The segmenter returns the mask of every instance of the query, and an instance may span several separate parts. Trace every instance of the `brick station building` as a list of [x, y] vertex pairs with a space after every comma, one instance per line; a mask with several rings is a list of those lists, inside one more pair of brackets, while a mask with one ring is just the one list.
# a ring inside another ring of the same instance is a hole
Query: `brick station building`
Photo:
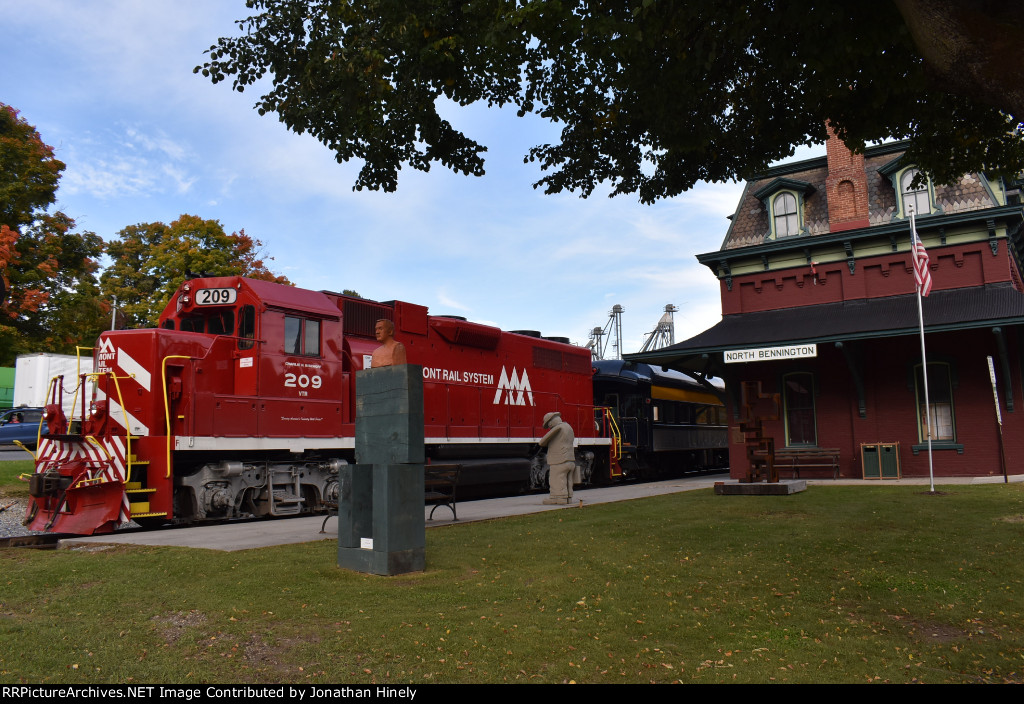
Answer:
[[898, 457], [902, 476], [928, 476], [922, 367], [915, 282], [911, 260], [909, 209], [913, 205], [918, 231], [929, 254], [933, 291], [923, 300], [936, 477], [1001, 475], [999, 431], [987, 357], [992, 356], [1002, 415], [1005, 455], [1009, 473], [1019, 473], [1024, 463], [1024, 296], [1020, 276], [1024, 240], [1019, 184], [969, 173], [953, 184], [913, 184], [917, 169], [903, 158], [906, 143], [879, 144], [855, 156], [835, 137], [828, 140], [825, 157], [777, 166], [747, 183], [720, 250], [697, 256], [720, 280], [723, 321], [683, 343], [626, 358], [724, 379], [730, 414], [730, 464], [733, 478], [744, 477], [749, 465], [739, 425], [741, 383], [759, 380], [765, 393], [780, 394], [779, 420], [765, 422], [765, 433], [774, 438], [776, 448], [838, 448], [840, 476], [862, 477], [862, 445], [880, 446]]

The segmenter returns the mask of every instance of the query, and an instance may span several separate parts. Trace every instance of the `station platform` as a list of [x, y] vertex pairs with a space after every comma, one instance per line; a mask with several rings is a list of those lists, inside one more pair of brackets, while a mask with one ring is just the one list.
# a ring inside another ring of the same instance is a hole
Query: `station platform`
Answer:
[[[233, 523], [205, 526], [119, 533], [105, 535], [69, 538], [60, 541], [60, 548], [80, 549], [89, 546], [117, 544], [172, 546], [228, 551], [233, 551], [337, 538], [337, 519], [333, 516], [326, 522], [325, 533], [320, 533], [325, 516], [316, 516]], [[727, 479], [725, 474], [711, 474], [656, 482], [629, 484], [578, 490], [574, 492], [574, 504], [565, 506], [542, 505], [546, 493], [460, 502], [456, 505], [459, 521], [453, 521], [449, 510], [443, 506], [434, 511], [434, 519], [426, 522], [427, 529], [511, 516], [562, 510], [578, 510], [582, 506], [635, 499], [699, 489], [710, 489], [715, 482]], [[427, 505], [424, 512], [427, 518], [433, 506]]]
[[[320, 532], [325, 516], [306, 517], [244, 522], [204, 526], [70, 538], [60, 541], [60, 547], [68, 549], [91, 549], [101, 545], [121, 544], [182, 547], [226, 551], [234, 551], [323, 540], [337, 540], [337, 519], [333, 516], [327, 521], [324, 534]], [[452, 521], [449, 510], [441, 506], [426, 523], [427, 529], [512, 516], [563, 510], [578, 510], [587, 506], [702, 489], [712, 489], [716, 482], [737, 483], [725, 474], [710, 474], [660, 481], [576, 490], [573, 505], [555, 506], [541, 504], [547, 494], [534, 494], [457, 503], [459, 521]], [[808, 485], [834, 486], [839, 485], [872, 486], [929, 485], [927, 477], [895, 480], [828, 479], [824, 480], [807, 480]], [[942, 485], [957, 484], [1002, 483], [1001, 477], [941, 478], [935, 482]], [[1024, 481], [1024, 475], [1010, 476], [1010, 482]], [[428, 505], [425, 509], [425, 518], [433, 507]]]

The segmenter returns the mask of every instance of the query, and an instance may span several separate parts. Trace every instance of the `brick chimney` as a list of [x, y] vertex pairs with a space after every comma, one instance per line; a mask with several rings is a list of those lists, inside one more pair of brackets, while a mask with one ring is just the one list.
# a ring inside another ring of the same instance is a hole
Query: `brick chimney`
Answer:
[[827, 125], [828, 137], [826, 144], [828, 175], [826, 179], [826, 189], [830, 232], [836, 232], [869, 226], [867, 181], [863, 154], [853, 154], [849, 149], [835, 134], [830, 125]]

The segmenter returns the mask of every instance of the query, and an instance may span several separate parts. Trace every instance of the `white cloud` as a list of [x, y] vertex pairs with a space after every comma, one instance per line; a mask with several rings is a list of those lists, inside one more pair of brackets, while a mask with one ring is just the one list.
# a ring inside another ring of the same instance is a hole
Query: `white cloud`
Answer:
[[441, 305], [458, 310], [467, 312], [472, 310], [470, 307], [455, 300], [448, 295], [444, 289], [439, 289], [436, 294], [436, 298]]
[[134, 127], [125, 128], [125, 135], [129, 138], [124, 144], [129, 148], [141, 147], [142, 152], [158, 152], [163, 154], [172, 161], [182, 161], [188, 156], [188, 149], [183, 145], [170, 138], [161, 130], [157, 130], [155, 134], [144, 134]]
[[85, 133], [61, 154], [67, 166], [61, 184], [61, 193], [67, 195], [87, 195], [106, 200], [129, 197], [187, 193], [198, 180], [188, 149], [158, 129], [149, 135], [134, 126], [118, 130], [113, 128], [96, 133]]
[[70, 161], [61, 183], [61, 193], [67, 195], [85, 194], [102, 199], [139, 195], [153, 190], [155, 186], [154, 172], [138, 159], [115, 159], [110, 160], [106, 159], [97, 159], [90, 161]]

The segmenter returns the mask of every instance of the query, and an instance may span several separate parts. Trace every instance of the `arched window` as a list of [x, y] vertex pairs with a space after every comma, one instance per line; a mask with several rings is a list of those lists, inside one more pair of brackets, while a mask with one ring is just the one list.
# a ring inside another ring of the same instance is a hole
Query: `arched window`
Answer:
[[904, 172], [900, 179], [900, 189], [903, 199], [904, 213], [908, 218], [911, 207], [916, 216], [931, 214], [931, 205], [927, 180], [919, 186], [914, 186], [913, 181], [920, 173], [918, 169], [911, 168]]
[[793, 373], [783, 376], [786, 441], [786, 446], [817, 446], [814, 394], [814, 376], [810, 373]]
[[773, 211], [776, 237], [785, 237], [799, 234], [799, 219], [797, 211], [797, 199], [792, 193], [784, 192], [775, 197], [773, 201]]

